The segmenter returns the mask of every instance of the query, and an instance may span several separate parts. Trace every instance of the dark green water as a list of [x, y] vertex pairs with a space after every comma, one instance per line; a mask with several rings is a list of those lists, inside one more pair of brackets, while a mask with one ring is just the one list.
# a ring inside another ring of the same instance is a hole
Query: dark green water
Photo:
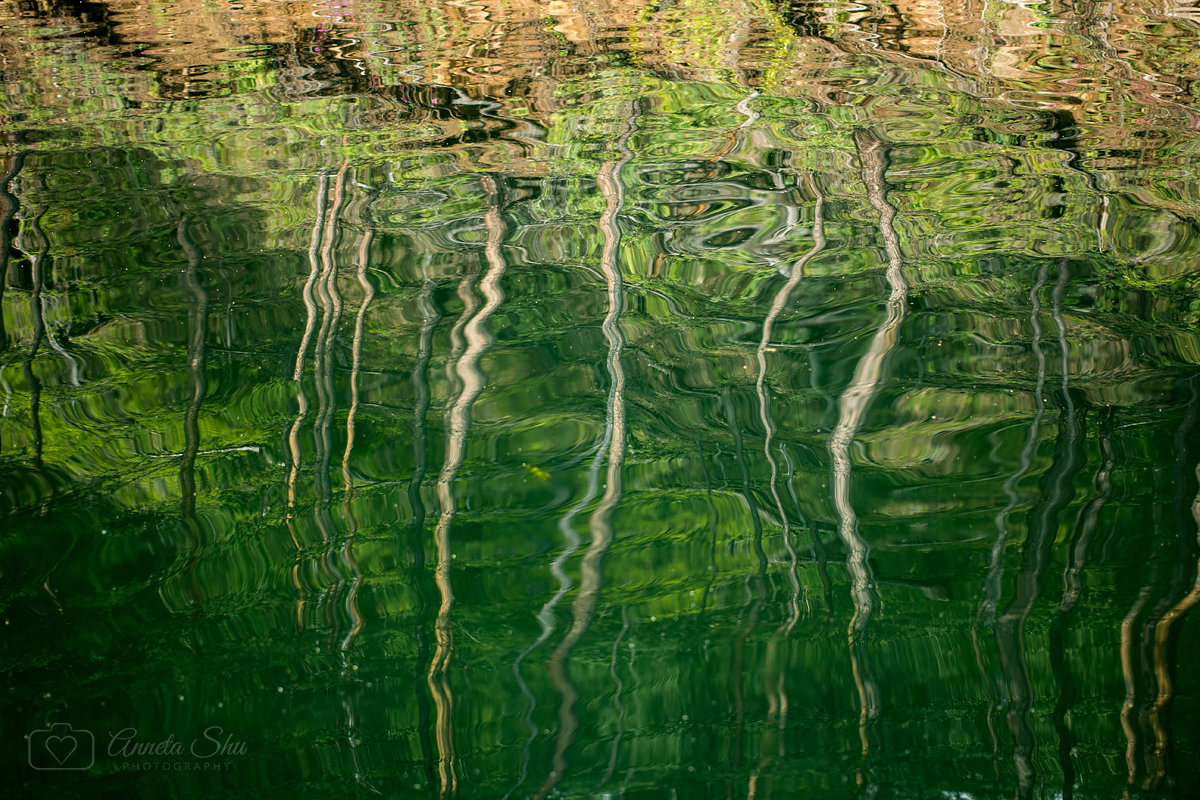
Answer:
[[1200, 795], [1198, 551], [1200, 432], [1200, 107], [1187, 76], [1199, 31], [1190, 17], [1139, 17], [1111, 7], [959, 9], [891, 24], [888, 7], [691, 5], [543, 11], [518, 5], [351, 4], [222, 10], [109, 4], [0, 5], [0, 287], [0, 575], [3, 777], [13, 797], [263, 797], [1114, 798]]

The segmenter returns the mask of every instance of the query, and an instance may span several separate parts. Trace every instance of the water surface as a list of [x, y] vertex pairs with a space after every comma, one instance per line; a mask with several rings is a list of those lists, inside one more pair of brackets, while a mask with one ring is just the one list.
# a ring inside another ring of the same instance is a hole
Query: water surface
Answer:
[[1194, 80], [1200, 21], [1190, 6], [1080, 3], [496, 2], [68, 2], [0, 3], [0, 589], [5, 781], [26, 797], [506, 797], [1151, 798], [1200, 794], [1198, 567], [1200, 428], [1200, 109]]

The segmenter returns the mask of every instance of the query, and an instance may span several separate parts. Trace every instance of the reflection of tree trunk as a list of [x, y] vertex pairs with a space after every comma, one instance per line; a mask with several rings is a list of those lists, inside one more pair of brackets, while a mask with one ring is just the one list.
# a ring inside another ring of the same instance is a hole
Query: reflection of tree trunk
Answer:
[[[789, 561], [788, 577], [791, 589], [787, 619], [768, 645], [768, 675], [775, 674], [774, 686], [767, 676], [768, 719], [777, 721], [778, 730], [786, 728], [788, 704], [785, 675], [786, 669], [779, 669], [776, 663], [778, 656], [778, 638], [789, 634], [799, 618], [800, 587], [797, 572], [797, 557], [791, 538], [791, 525], [778, 488], [778, 467], [773, 450], [776, 427], [771, 414], [769, 388], [766, 384], [767, 351], [774, 325], [804, 275], [804, 267], [825, 245], [823, 226], [823, 196], [814, 184], [812, 188], [816, 196], [813, 230], [814, 245], [793, 266], [788, 279], [777, 293], [763, 323], [760, 341], [757, 351], [758, 372], [756, 391], [759, 401], [759, 416], [765, 432], [763, 452], [770, 468], [770, 491], [781, 523], [783, 542]], [[765, 769], [774, 749], [764, 742], [762, 759], [751, 780], [756, 787], [758, 775]], [[784, 236], [799, 223], [799, 214], [795, 204], [788, 203], [789, 223], [784, 232]], [[767, 725], [766, 732], [771, 734], [771, 726]]]
[[1046, 359], [1041, 347], [1040, 292], [1045, 283], [1048, 268], [1043, 264], [1039, 269], [1035, 283], [1030, 293], [1031, 311], [1032, 348], [1037, 364], [1034, 397], [1035, 411], [1024, 446], [1019, 457], [1018, 468], [1004, 483], [1002, 488], [1008, 499], [1007, 505], [996, 515], [997, 537], [991, 550], [987, 575], [984, 587], [984, 597], [980, 604], [972, 630], [972, 639], [979, 668], [989, 687], [988, 729], [993, 741], [993, 755], [998, 758], [999, 742], [994, 725], [994, 715], [1001, 690], [993, 686], [985, 668], [979, 636], [980, 626], [993, 626], [1002, 590], [1003, 560], [1009, 532], [1008, 526], [1010, 515], [1020, 501], [1018, 490], [1020, 482], [1031, 467], [1045, 408], [1043, 393], [1046, 376]]
[[1003, 554], [1007, 542], [1009, 517], [1020, 501], [1018, 491], [1020, 482], [1031, 466], [1045, 407], [1043, 393], [1046, 376], [1046, 359], [1041, 347], [1040, 304], [1040, 291], [1045, 282], [1047, 269], [1044, 264], [1039, 269], [1036, 281], [1030, 293], [1032, 338], [1031, 345], [1037, 364], [1034, 398], [1035, 410], [1026, 441], [1019, 457], [1018, 468], [1005, 482], [1002, 487], [1008, 499], [1006, 506], [996, 515], [995, 522], [998, 534], [991, 550], [983, 600], [977, 614], [977, 625], [992, 625], [1002, 590], [1003, 566]]
[[[3, 297], [7, 285], [13, 240], [13, 225], [20, 203], [10, 190], [10, 184], [22, 168], [25, 158], [25, 152], [19, 153], [5, 158], [6, 165], [4, 173], [0, 177], [0, 352], [8, 346], [8, 336], [3, 319]], [[2, 413], [7, 415], [11, 391], [8, 384], [0, 374], [0, 382], [3, 386], [6, 394]], [[0, 453], [3, 449], [2, 440], [0, 442]]]
[[[1200, 601], [1200, 562], [1198, 562], [1196, 576], [1191, 589], [1160, 618], [1154, 628], [1154, 671], [1157, 687], [1157, 693], [1148, 715], [1155, 734], [1155, 744], [1153, 752], [1153, 763], [1157, 771], [1157, 780], [1151, 787], [1156, 788], [1163, 781], [1174, 784], [1174, 776], [1170, 730], [1169, 709], [1174, 694], [1175, 648], [1179, 633], [1177, 625], [1181, 618]], [[1192, 518], [1200, 530], [1200, 491], [1191, 504]], [[1200, 481], [1200, 464], [1194, 470], [1195, 477]]]
[[600, 263], [607, 285], [608, 310], [601, 327], [608, 343], [607, 369], [610, 383], [606, 412], [607, 448], [608, 461], [605, 491], [589, 520], [590, 544], [580, 563], [580, 585], [573, 608], [572, 625], [549, 659], [550, 679], [562, 696], [559, 714], [560, 729], [552, 761], [553, 769], [534, 797], [543, 800], [561, 780], [567, 769], [566, 755], [579, 724], [573, 710], [578, 694], [568, 675], [566, 666], [572, 650], [588, 629], [597, 608], [602, 584], [602, 561], [614, 538], [613, 515], [623, 493], [622, 482], [626, 443], [625, 376], [622, 360], [624, 341], [620, 320], [624, 305], [624, 289], [620, 261], [621, 234], [618, 218], [625, 197], [620, 171], [634, 156], [627, 143], [633, 127], [617, 141], [622, 158], [602, 164], [597, 175], [598, 187], [606, 202], [599, 224], [604, 240]]
[[1165, 590], [1142, 627], [1142, 661], [1146, 668], [1146, 682], [1154, 687], [1147, 698], [1149, 702], [1141, 717], [1153, 736], [1153, 744], [1146, 745], [1147, 788], [1158, 791], [1162, 786], [1173, 787], [1176, 781], [1168, 710], [1174, 693], [1174, 650], [1178, 633], [1177, 622], [1197, 601], [1198, 574], [1191, 589], [1187, 589], [1190, 563], [1194, 557], [1191, 542], [1195, 540], [1197, 504], [1189, 490], [1196, 469], [1190, 465], [1192, 435], [1200, 415], [1200, 377], [1193, 377], [1189, 382], [1192, 395], [1184, 418], [1176, 433], [1174, 444], [1176, 456], [1174, 466], [1175, 490], [1172, 508], [1175, 532], [1169, 579]]
[[[1174, 440], [1175, 493], [1173, 507], [1175, 533], [1171, 549], [1164, 557], [1156, 553], [1151, 565], [1155, 567], [1120, 626], [1121, 663], [1126, 693], [1119, 715], [1126, 740], [1127, 782], [1132, 788], [1144, 766], [1146, 788], [1157, 788], [1162, 782], [1173, 778], [1170, 756], [1171, 739], [1162, 718], [1173, 695], [1172, 656], [1175, 622], [1194, 602], [1194, 590], [1184, 594], [1191, 559], [1190, 544], [1194, 527], [1200, 520], [1188, 519], [1189, 486], [1192, 481], [1189, 446], [1194, 428], [1200, 416], [1200, 393], [1195, 375], [1189, 382], [1192, 395]], [[1139, 625], [1143, 612], [1151, 602], [1164, 568], [1167, 572], [1167, 586]], [[1198, 512], [1194, 500], [1190, 510], [1193, 519]]]
[[331, 455], [331, 429], [336, 407], [336, 395], [333, 383], [333, 354], [343, 305], [337, 284], [339, 268], [336, 249], [340, 233], [340, 221], [348, 163], [344, 161], [335, 178], [333, 202], [324, 221], [321, 252], [321, 274], [316, 285], [316, 297], [323, 310], [314, 351], [314, 383], [317, 393], [318, 407], [313, 426], [314, 450], [314, 493], [313, 520], [328, 548], [322, 553], [316, 568], [328, 578], [329, 587], [321, 592], [323, 600], [318, 611], [332, 630], [336, 623], [336, 609], [329, 600], [341, 590], [340, 574], [333, 562], [333, 543], [336, 537], [336, 527], [328, 504], [331, 494], [329, 471]]
[[788, 280], [777, 293], [762, 326], [762, 333], [757, 351], [758, 371], [756, 390], [759, 400], [760, 419], [765, 430], [764, 453], [769, 465], [771, 478], [770, 489], [783, 529], [784, 544], [789, 557], [789, 579], [791, 583], [792, 593], [789, 604], [789, 616], [784, 629], [789, 633], [799, 618], [799, 599], [800, 589], [796, 571], [796, 555], [790, 537], [790, 523], [778, 490], [778, 468], [773, 451], [774, 436], [776, 431], [770, 408], [770, 393], [766, 383], [767, 351], [774, 325], [803, 276], [806, 264], [822, 250], [826, 243], [823, 228], [823, 196], [814, 184], [813, 188], [816, 198], [814, 213], [813, 234], [814, 244], [792, 267]]
[[530, 690], [521, 673], [520, 666], [524, 658], [552, 635], [556, 626], [555, 610], [558, 604], [571, 588], [572, 582], [565, 568], [567, 562], [581, 544], [581, 540], [574, 528], [574, 521], [578, 515], [597, 495], [599, 487], [599, 471], [606, 455], [606, 447], [611, 440], [611, 418], [595, 447], [595, 454], [589, 467], [585, 491], [582, 497], [568, 509], [559, 522], [559, 529], [568, 544], [551, 563], [550, 571], [558, 581], [559, 587], [555, 593], [543, 606], [537, 616], [541, 631], [538, 637], [518, 655], [513, 664], [514, 676], [523, 695], [528, 702], [525, 720], [529, 734], [522, 749], [521, 771], [517, 781], [506, 794], [506, 799], [523, 783], [527, 776], [532, 744], [539, 730], [532, 717], [536, 709], [536, 697]]
[[998, 660], [1008, 688], [1009, 704], [1006, 719], [1014, 742], [1013, 756], [1017, 779], [1017, 797], [1024, 800], [1033, 796], [1036, 773], [1034, 759], [1037, 743], [1028, 721], [1033, 699], [1025, 648], [1025, 624], [1040, 593], [1042, 577], [1048, 563], [1058, 529], [1058, 517], [1074, 497], [1074, 478], [1084, 465], [1082, 409], [1077, 410], [1069, 392], [1065, 332], [1061, 320], [1061, 288], [1066, 282], [1066, 265], [1062, 264], [1055, 292], [1053, 314], [1060, 331], [1060, 344], [1063, 349], [1063, 405], [1053, 463], [1040, 482], [1039, 499], [1029, 513], [1027, 538], [1022, 551], [1022, 565], [1016, 580], [1015, 594], [1006, 611], [995, 622], [995, 632]]
[[179, 463], [179, 485], [181, 512], [185, 522], [198, 538], [199, 532], [196, 528], [196, 454], [200, 446], [200, 405], [208, 388], [205, 372], [205, 352], [204, 343], [208, 327], [209, 297], [196, 275], [201, 258], [188, 233], [188, 222], [185, 216], [179, 222], [179, 245], [188, 261], [180, 278], [188, 299], [187, 314], [187, 382], [192, 388], [192, 395], [184, 415], [184, 453]]
[[348, 501], [353, 492], [353, 482], [350, 465], [355, 439], [355, 425], [359, 402], [358, 380], [360, 371], [362, 346], [364, 338], [366, 313], [374, 297], [374, 287], [368, 276], [368, 268], [375, 231], [374, 221], [371, 219], [370, 210], [376, 195], [372, 193], [364, 206], [364, 229], [359, 242], [357, 261], [357, 278], [363, 293], [363, 298], [356, 317], [352, 349], [352, 357], [350, 381], [350, 405], [347, 415], [346, 445], [342, 465], [343, 481]]
[[499, 190], [493, 178], [489, 176], [483, 180], [488, 197], [488, 208], [484, 217], [488, 235], [485, 248], [488, 269], [478, 286], [485, 300], [484, 304], [461, 328], [467, 345], [455, 367], [462, 389], [447, 415], [447, 441], [445, 459], [437, 484], [440, 513], [434, 536], [437, 553], [435, 576], [442, 599], [435, 624], [436, 650], [429, 670], [428, 681], [437, 710], [436, 730], [439, 753], [439, 770], [442, 794], [454, 794], [457, 788], [454, 736], [453, 699], [446, 673], [454, 647], [451, 618], [454, 596], [450, 573], [452, 554], [449, 533], [457, 508], [452, 488], [464, 459], [470, 425], [471, 407], [485, 386], [485, 377], [479, 367], [479, 361], [493, 341], [485, 326], [503, 299], [500, 283], [506, 268], [501, 248], [505, 232], [500, 206]]
[[189, 222], [186, 217], [179, 222], [177, 234], [178, 240], [187, 260], [187, 264], [181, 276], [184, 290], [189, 300], [188, 315], [187, 375], [191, 390], [191, 397], [185, 414], [184, 425], [185, 443], [180, 465], [181, 512], [185, 520], [194, 525], [196, 491], [195, 478], [195, 461], [199, 447], [200, 435], [198, 421], [199, 413], [206, 391], [206, 378], [205, 369], [208, 295], [200, 284], [196, 274], [200, 258], [199, 253], [191, 241], [188, 229]]
[[345, 605], [351, 621], [351, 628], [342, 645], [343, 652], [347, 649], [361, 630], [362, 618], [357, 605], [357, 596], [361, 583], [361, 573], [356, 562], [351, 545], [357, 526], [351, 502], [354, 491], [351, 463], [355, 441], [355, 426], [359, 403], [359, 379], [366, 314], [374, 296], [374, 287], [368, 277], [368, 267], [375, 230], [370, 214], [371, 206], [376, 196], [373, 191], [365, 203], [363, 211], [363, 230], [359, 243], [357, 261], [357, 278], [364, 294], [356, 317], [351, 356], [350, 401], [346, 422], [346, 442], [342, 464], [343, 485], [345, 490], [343, 508], [347, 526], [347, 535], [341, 550], [341, 558], [344, 566], [352, 576], [351, 586], [348, 592]]
[[[1150, 574], [1120, 626], [1121, 660], [1126, 693], [1119, 717], [1126, 739], [1127, 784], [1132, 787], [1145, 767], [1145, 784], [1150, 787], [1160, 782], [1165, 772], [1155, 760], [1162, 732], [1152, 726], [1149, 712], [1161, 688], [1156, 682], [1154, 668], [1156, 623], [1166, 618], [1183, 583], [1187, 558], [1181, 556], [1181, 545], [1185, 550], [1187, 533], [1184, 529], [1183, 507], [1186, 503], [1185, 485], [1189, 436], [1197, 420], [1199, 395], [1193, 378], [1191, 399], [1174, 441], [1176, 457], [1174, 467], [1176, 476], [1174, 552], [1164, 558], [1156, 552], [1146, 571]], [[1139, 627], [1143, 612], [1153, 599], [1164, 568], [1168, 573], [1168, 588], [1152, 606]], [[1163, 544], [1160, 537], [1155, 544]]]
[[348, 162], [344, 162], [336, 177], [333, 202], [325, 221], [321, 254], [321, 277], [317, 284], [317, 294], [322, 306], [322, 318], [314, 354], [315, 364], [314, 381], [318, 396], [318, 410], [314, 425], [314, 483], [316, 503], [314, 515], [326, 541], [332, 539], [332, 522], [325, 504], [331, 497], [329, 466], [331, 454], [331, 428], [336, 406], [336, 396], [333, 381], [333, 353], [343, 304], [338, 286], [338, 269], [336, 248], [339, 232], [339, 221], [343, 199]]
[[1025, 623], [1037, 599], [1042, 575], [1049, 561], [1060, 512], [1070, 500], [1069, 490], [1072, 479], [1081, 466], [1079, 455], [1079, 421], [1072, 416], [1064, 414], [1061, 419], [1053, 465], [1043, 478], [1040, 499], [1030, 513], [1028, 538], [1023, 549], [1021, 570], [1016, 580], [1016, 593], [1007, 610], [996, 621], [995, 634], [999, 664], [1007, 685], [1009, 700], [1006, 720], [1014, 742], [1013, 756], [1017, 777], [1017, 797], [1024, 800], [1033, 796], [1035, 776], [1034, 757], [1036, 742], [1027, 718], [1032, 706], [1032, 688], [1025, 652]]
[[[895, 210], [887, 200], [885, 176], [887, 155], [885, 143], [872, 133], [858, 129], [855, 139], [868, 199], [879, 215], [878, 224], [887, 259], [886, 277], [890, 288], [886, 316], [857, 365], [851, 382], [838, 400], [839, 418], [830, 440], [833, 503], [838, 519], [838, 534], [847, 550], [847, 562], [854, 612], [848, 631], [851, 665], [860, 700], [860, 735], [864, 759], [871, 754], [873, 733], [879, 714], [879, 687], [865, 647], [864, 638], [875, 603], [873, 577], [868, 559], [869, 545], [859, 532], [857, 517], [851, 501], [851, 469], [850, 448], [881, 382], [884, 363], [896, 345], [900, 326], [905, 314], [908, 287], [902, 271], [902, 258], [894, 226]], [[859, 774], [859, 781], [868, 797], [878, 790], [878, 782], [869, 768], [867, 774]]]
[[[810, 519], [807, 524], [810, 543], [817, 566], [818, 576], [822, 583], [822, 598], [826, 616], [831, 617], [833, 613], [833, 592], [832, 581], [828, 571], [828, 563], [826, 551], [824, 545], [821, 541], [816, 522]], [[786, 479], [789, 496], [798, 519], [804, 519], [798, 495], [795, 488], [794, 479], [795, 468], [790, 451], [786, 447], [781, 449], [785, 460]]]
[[1120, 629], [1120, 648], [1122, 671], [1126, 694], [1120, 713], [1121, 725], [1126, 738], [1126, 753], [1127, 780], [1129, 787], [1135, 783], [1139, 771], [1137, 760], [1139, 740], [1137, 731], [1132, 718], [1137, 703], [1138, 675], [1134, 654], [1135, 636], [1134, 630], [1137, 620], [1150, 597], [1151, 583], [1147, 583], [1140, 591], [1134, 604], [1123, 620]]
[[413, 515], [408, 537], [413, 564], [411, 578], [415, 593], [417, 622], [415, 634], [417, 653], [413, 676], [413, 684], [418, 710], [418, 734], [425, 771], [425, 781], [432, 791], [437, 782], [436, 763], [432, 741], [429, 733], [431, 716], [428, 696], [420, 680], [424, 676], [429, 656], [428, 632], [424, 623], [427, 607], [424, 542], [426, 510], [421, 492], [427, 465], [426, 440], [426, 418], [430, 403], [427, 371], [432, 351], [432, 336], [440, 316], [432, 300], [435, 284], [427, 279], [418, 296], [417, 302], [423, 320], [418, 333], [417, 354], [412, 375], [415, 402], [413, 414], [413, 448], [414, 470], [408, 493]]
[[[289, 429], [287, 436], [289, 459], [287, 482], [288, 521], [292, 532], [293, 543], [298, 552], [302, 549], [292, 512], [297, 502], [296, 486], [301, 462], [299, 431], [308, 414], [309, 402], [303, 384], [304, 367], [316, 322], [317, 307], [314, 296], [314, 291], [321, 272], [320, 260], [321, 238], [327, 212], [328, 188], [328, 173], [322, 169], [318, 180], [315, 217], [308, 253], [310, 272], [301, 294], [306, 311], [306, 322], [293, 373], [293, 381], [296, 385], [298, 410], [296, 417]], [[298, 557], [292, 571], [293, 585], [297, 593], [296, 610], [296, 622], [299, 627], [304, 627], [304, 612], [306, 604], [306, 591], [302, 575], [303, 563]]]
[[697, 440], [697, 451], [705, 482], [706, 500], [710, 516], [708, 526], [710, 530], [709, 551], [709, 578], [702, 596], [698, 613], [703, 619], [707, 611], [707, 603], [718, 574], [718, 567], [716, 557], [719, 528], [716, 523], [718, 514], [713, 498], [712, 477], [709, 470], [702, 442]]
[[1071, 754], [1075, 745], [1074, 734], [1066, 719], [1074, 700], [1074, 685], [1067, 661], [1067, 635], [1074, 609], [1082, 593], [1082, 572], [1086, 564], [1089, 545], [1096, 529], [1099, 515], [1111, 493], [1111, 475], [1115, 460], [1112, 441], [1113, 427], [1113, 410], [1109, 406], [1101, 413], [1099, 441], [1101, 460], [1093, 482], [1093, 496], [1081, 512], [1072, 537], [1064, 579], [1063, 597], [1049, 630], [1049, 654], [1059, 696], [1053, 712], [1053, 720], [1059, 739], [1059, 760], [1063, 773], [1062, 800], [1072, 799], [1075, 780], [1075, 770]]
[[23, 366], [24, 375], [29, 386], [31, 427], [34, 441], [34, 460], [40, 467], [43, 453], [43, 436], [40, 421], [40, 407], [41, 383], [33, 368], [33, 364], [45, 333], [45, 324], [43, 315], [42, 294], [44, 286], [44, 264], [49, 248], [49, 242], [41, 228], [40, 222], [44, 209], [30, 220], [30, 227], [37, 242], [37, 251], [31, 255], [31, 274], [30, 317], [33, 329], [33, 339]]
[[610, 752], [609, 763], [604, 774], [598, 784], [593, 788], [592, 793], [597, 794], [610, 779], [615, 770], [624, 733], [626, 710], [621, 698], [624, 687], [617, 668], [619, 648], [630, 626], [627, 608], [623, 605], [621, 611], [622, 627], [615, 640], [611, 651], [610, 668], [610, 676], [614, 683], [613, 706], [617, 714], [616, 732]]
[[747, 584], [753, 584], [750, 605], [744, 616], [740, 618], [734, 641], [734, 649], [731, 669], [733, 681], [733, 708], [735, 723], [734, 746], [731, 766], [736, 770], [741, 766], [744, 748], [745, 716], [744, 681], [745, 646], [757, 623], [759, 614], [766, 595], [766, 576], [768, 560], [762, 546], [762, 525], [757, 502], [752, 491], [749, 470], [745, 456], [742, 435], [731, 390], [726, 386], [722, 391], [721, 398], [726, 424], [734, 441], [735, 457], [742, 479], [742, 495], [748, 509], [753, 529], [751, 544], [756, 558], [756, 569], [747, 579]]
[[[303, 288], [302, 297], [306, 310], [306, 322], [293, 373], [293, 380], [296, 384], [298, 407], [297, 416], [289, 430], [287, 439], [290, 459], [287, 483], [288, 507], [293, 508], [296, 502], [296, 482], [300, 465], [299, 431], [308, 411], [308, 400], [303, 385], [304, 364], [316, 323], [316, 305], [314, 299], [314, 288], [320, 274], [319, 252], [328, 196], [328, 174], [322, 170], [318, 180], [316, 212], [308, 254], [310, 269], [310, 274]], [[297, 572], [294, 576], [297, 590], [301, 589]], [[301, 610], [304, 600], [299, 600]]]
[[[353, 546], [357, 525], [352, 502], [354, 491], [351, 464], [355, 439], [355, 426], [359, 403], [358, 384], [366, 314], [374, 295], [374, 288], [368, 277], [368, 266], [375, 229], [369, 212], [377, 194], [372, 190], [363, 206], [363, 230], [359, 240], [357, 259], [357, 278], [363, 293], [363, 298], [356, 316], [351, 356], [350, 392], [351, 398], [346, 421], [346, 442], [342, 463], [342, 474], [344, 491], [343, 510], [346, 527], [346, 535], [340, 550], [341, 566], [352, 579], [343, 604], [351, 626], [341, 644], [344, 679], [351, 668], [349, 653], [363, 626], [363, 618], [358, 605], [358, 594], [362, 581], [362, 575], [354, 555]], [[343, 695], [343, 707], [347, 715], [346, 732], [347, 742], [354, 764], [356, 780], [363, 781], [358, 754], [359, 737], [355, 712], [348, 696]]]
[[[10, 190], [10, 184], [22, 168], [26, 156], [24, 152], [4, 158], [5, 166], [3, 174], [0, 174], [0, 310], [3, 306], [3, 296], [8, 280], [8, 270], [10, 262], [12, 245], [12, 224], [20, 204]], [[0, 352], [8, 346], [8, 336], [4, 327], [3, 314], [0, 312]]]

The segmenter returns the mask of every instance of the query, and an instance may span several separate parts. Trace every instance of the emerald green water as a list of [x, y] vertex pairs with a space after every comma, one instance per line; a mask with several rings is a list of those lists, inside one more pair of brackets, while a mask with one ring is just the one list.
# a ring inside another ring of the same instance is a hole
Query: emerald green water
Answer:
[[1199, 118], [1189, 71], [1198, 31], [1190, 16], [1127, 16], [1123, 7], [976, 9], [979, 25], [914, 16], [895, 29], [885, 7], [697, 4], [621, 10], [490, 4], [260, 6], [0, 5], [0, 304], [0, 585], [4, 783], [19, 797], [592, 797], [1047, 798], [1194, 797], [1200, 794], [1198, 567], [1200, 428]]

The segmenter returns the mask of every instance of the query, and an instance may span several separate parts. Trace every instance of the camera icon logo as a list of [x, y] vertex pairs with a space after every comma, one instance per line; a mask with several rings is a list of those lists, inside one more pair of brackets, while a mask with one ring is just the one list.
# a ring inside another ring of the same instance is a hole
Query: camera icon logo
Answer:
[[53, 723], [48, 729], [32, 731], [28, 737], [28, 755], [29, 765], [36, 770], [86, 770], [93, 766], [95, 759], [95, 740], [92, 732], [63, 723]]

